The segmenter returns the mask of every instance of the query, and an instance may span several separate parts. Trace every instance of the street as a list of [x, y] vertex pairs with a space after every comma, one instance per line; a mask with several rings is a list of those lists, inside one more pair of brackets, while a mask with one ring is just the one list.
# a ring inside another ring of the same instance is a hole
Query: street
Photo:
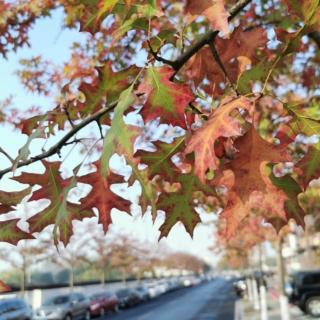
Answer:
[[213, 281], [198, 285], [193, 288], [186, 288], [173, 292], [165, 294], [155, 299], [130, 309], [122, 310], [117, 314], [108, 314], [104, 319], [115, 320], [199, 320], [234, 320], [234, 310], [236, 298], [232, 286], [232, 282], [221, 278], [218, 278]]

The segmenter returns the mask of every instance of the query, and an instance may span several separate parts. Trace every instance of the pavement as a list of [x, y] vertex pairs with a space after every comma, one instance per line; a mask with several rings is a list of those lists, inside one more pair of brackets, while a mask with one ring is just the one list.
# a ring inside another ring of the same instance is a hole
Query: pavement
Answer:
[[[261, 320], [260, 310], [254, 310], [253, 306], [253, 302], [251, 302], [246, 298], [236, 301], [236, 308], [235, 320]], [[280, 307], [279, 296], [274, 288], [268, 289], [267, 303], [268, 309], [267, 307], [268, 320], [281, 320]], [[289, 304], [289, 314], [290, 312], [289, 319], [292, 320], [309, 320], [316, 319], [305, 314], [297, 307]]]
[[126, 310], [122, 310], [117, 314], [108, 314], [104, 319], [115, 320], [234, 320], [234, 314], [236, 298], [231, 282], [220, 277], [215, 280], [198, 285], [192, 288], [186, 288], [165, 294], [148, 302]]

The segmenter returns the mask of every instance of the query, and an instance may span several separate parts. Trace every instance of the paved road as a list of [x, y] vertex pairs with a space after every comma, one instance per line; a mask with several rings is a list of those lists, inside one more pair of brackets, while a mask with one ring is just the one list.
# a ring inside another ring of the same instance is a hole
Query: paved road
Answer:
[[233, 320], [235, 303], [236, 298], [234, 294], [231, 281], [227, 281], [223, 279], [216, 279], [208, 283], [201, 284], [193, 288], [189, 288], [181, 289], [175, 292], [168, 293], [148, 302], [133, 308], [121, 311], [117, 314], [108, 314], [104, 319], [115, 320]]

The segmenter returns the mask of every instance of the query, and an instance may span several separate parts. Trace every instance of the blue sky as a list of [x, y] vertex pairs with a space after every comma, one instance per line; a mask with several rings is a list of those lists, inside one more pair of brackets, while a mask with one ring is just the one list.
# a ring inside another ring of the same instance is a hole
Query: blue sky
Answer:
[[[20, 110], [26, 109], [32, 105], [41, 106], [44, 111], [54, 107], [54, 96], [50, 97], [43, 97], [26, 92], [20, 83], [19, 79], [14, 73], [19, 67], [19, 60], [23, 58], [30, 58], [33, 56], [41, 55], [44, 59], [50, 60], [59, 65], [63, 64], [70, 56], [70, 46], [75, 41], [83, 41], [88, 35], [84, 33], [80, 33], [76, 30], [62, 29], [63, 16], [62, 11], [56, 9], [51, 18], [43, 18], [38, 21], [30, 33], [30, 38], [31, 48], [25, 48], [21, 49], [16, 53], [8, 54], [8, 60], [0, 59], [1, 80], [0, 95], [0, 101], [11, 95], [13, 96], [14, 106]], [[194, 240], [192, 240], [181, 225], [176, 225], [166, 240], [160, 240], [168, 243], [173, 249], [189, 251], [206, 258], [213, 262], [216, 258], [206, 248], [213, 244], [213, 232], [212, 227], [204, 226], [198, 226], [195, 231]], [[136, 206], [132, 216], [114, 211], [112, 213], [112, 218], [114, 222], [114, 228], [121, 232], [132, 234], [142, 239], [154, 241], [158, 238], [159, 232], [157, 231], [163, 220], [163, 215], [159, 217], [153, 225], [151, 215], [146, 213], [142, 218]], [[22, 135], [17, 131], [13, 131], [11, 127], [2, 124], [0, 127], [1, 147], [7, 151], [14, 158], [16, 157], [19, 149], [26, 141], [28, 137]], [[0, 181], [0, 188], [6, 190], [15, 190], [22, 187], [12, 182], [6, 177]], [[35, 153], [40, 152], [43, 141], [36, 140], [32, 144], [31, 152]], [[79, 163], [81, 159], [74, 159], [78, 156], [71, 156], [65, 164], [73, 167]], [[10, 165], [6, 157], [0, 156], [0, 168], [2, 169]], [[129, 190], [127, 196], [131, 198], [135, 197], [140, 188], [134, 188]], [[42, 171], [41, 164], [32, 164], [31, 170]], [[212, 216], [207, 216], [206, 220], [212, 220]], [[58, 134], [51, 142], [59, 138]]]

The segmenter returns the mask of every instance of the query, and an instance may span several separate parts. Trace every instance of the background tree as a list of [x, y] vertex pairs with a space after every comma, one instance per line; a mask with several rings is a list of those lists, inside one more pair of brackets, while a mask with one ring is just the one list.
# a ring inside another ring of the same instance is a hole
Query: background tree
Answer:
[[19, 286], [22, 293], [24, 294], [25, 290], [30, 283], [31, 273], [31, 268], [49, 258], [49, 252], [50, 248], [47, 246], [47, 242], [40, 239], [35, 239], [33, 240], [28, 240], [20, 241], [18, 245], [14, 247], [2, 247], [0, 251], [0, 260], [6, 262], [17, 271], [18, 271], [20, 276]]
[[120, 271], [122, 280], [125, 285], [129, 275], [135, 273], [133, 271], [138, 260], [137, 252], [136, 248], [137, 248], [136, 240], [132, 239], [125, 235], [121, 235], [115, 239], [111, 242], [109, 247], [112, 253], [111, 257], [111, 261], [112, 267]]

